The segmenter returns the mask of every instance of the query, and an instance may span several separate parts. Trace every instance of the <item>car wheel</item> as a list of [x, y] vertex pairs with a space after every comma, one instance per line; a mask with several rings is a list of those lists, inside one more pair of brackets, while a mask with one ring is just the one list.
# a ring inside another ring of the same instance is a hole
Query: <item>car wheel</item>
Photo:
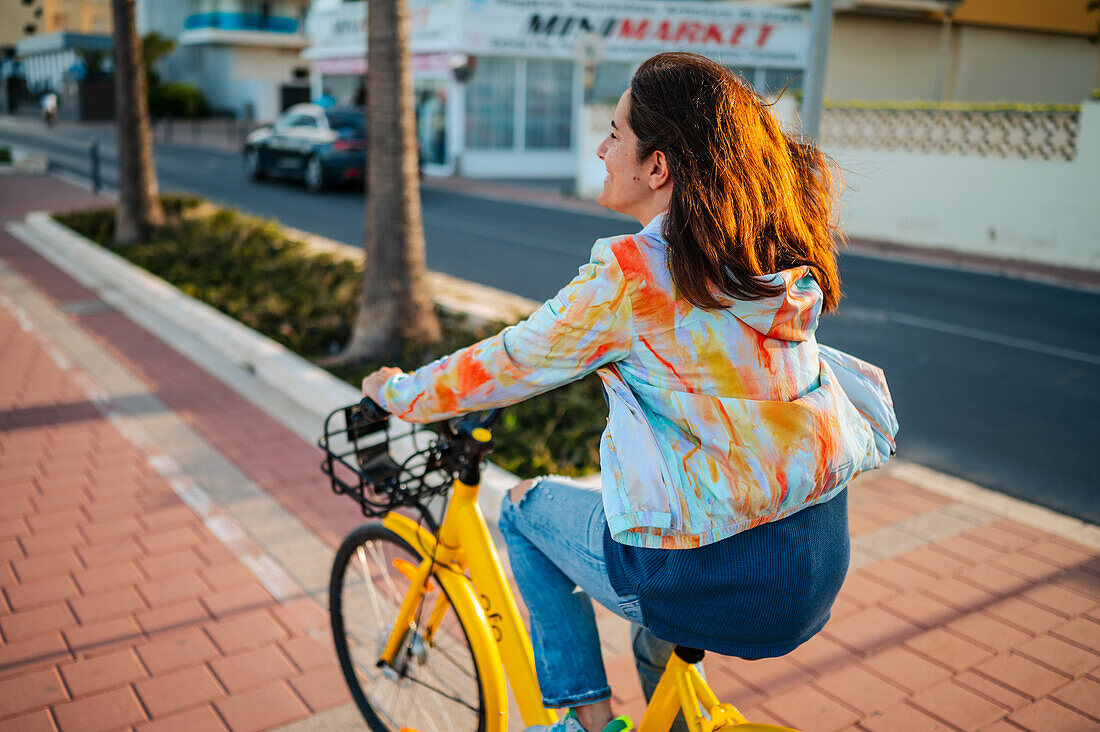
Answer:
[[254, 148], [248, 148], [245, 153], [244, 160], [244, 166], [246, 174], [250, 180], [256, 181], [261, 180], [265, 177], [260, 157], [260, 153], [258, 149]]
[[308, 191], [312, 193], [319, 193], [324, 189], [325, 185], [323, 167], [319, 158], [315, 156], [308, 159], [306, 164], [304, 178], [305, 186]]

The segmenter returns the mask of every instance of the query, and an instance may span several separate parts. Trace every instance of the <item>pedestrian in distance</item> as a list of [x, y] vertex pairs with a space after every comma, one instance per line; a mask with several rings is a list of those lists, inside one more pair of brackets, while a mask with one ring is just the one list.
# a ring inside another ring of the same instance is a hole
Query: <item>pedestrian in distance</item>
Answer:
[[620, 100], [598, 153], [608, 171], [598, 202], [639, 221], [639, 233], [597, 240], [578, 276], [522, 323], [409, 373], [386, 367], [365, 377], [362, 392], [401, 419], [425, 422], [520, 401], [596, 371], [604, 383], [610, 417], [601, 442], [602, 487], [596, 490], [555, 475], [522, 482], [503, 501], [500, 522], [517, 584], [528, 606], [538, 679], [545, 706], [570, 709], [563, 719], [540, 732], [619, 732], [632, 728], [629, 719], [614, 716], [591, 600], [632, 622], [634, 660], [648, 700], [675, 644], [753, 660], [787, 654], [824, 628], [849, 565], [846, 485], [860, 472], [882, 465], [892, 453], [896, 423], [882, 371], [816, 342], [819, 314], [836, 309], [841, 295], [836, 255], [832, 167], [812, 143], [784, 132], [764, 99], [721, 64], [691, 53], [662, 53], [641, 64]]
[[57, 118], [58, 96], [51, 90], [47, 90], [40, 98], [41, 113], [45, 122], [48, 127], [52, 127], [56, 124]]

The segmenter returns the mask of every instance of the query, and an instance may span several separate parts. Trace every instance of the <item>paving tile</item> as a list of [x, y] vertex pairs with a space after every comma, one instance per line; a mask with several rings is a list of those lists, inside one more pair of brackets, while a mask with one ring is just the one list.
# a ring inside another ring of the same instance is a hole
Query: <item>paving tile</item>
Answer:
[[70, 604], [79, 621], [85, 625], [123, 615], [127, 615], [147, 609], [145, 604], [132, 587], [124, 587], [72, 600]]
[[1007, 710], [974, 692], [951, 681], [946, 681], [912, 696], [911, 702], [925, 711], [955, 726], [965, 730], [976, 729], [991, 724], [1005, 715]]
[[819, 633], [786, 657], [815, 674], [821, 674], [833, 669], [844, 667], [858, 661], [860, 656], [824, 635]]
[[316, 601], [309, 597], [300, 597], [288, 601], [274, 607], [273, 612], [282, 624], [294, 635], [307, 635], [319, 631], [323, 632], [328, 630], [330, 621], [328, 615]]
[[47, 705], [66, 700], [69, 698], [61, 679], [53, 668], [15, 676], [0, 681], [0, 717], [18, 714]]
[[153, 581], [138, 585], [137, 589], [148, 605], [153, 608], [176, 603], [185, 600], [194, 600], [207, 593], [208, 589], [196, 573], [192, 572], [187, 572], [176, 576]]
[[911, 693], [924, 689], [952, 676], [953, 672], [941, 665], [933, 662], [902, 646], [886, 649], [865, 659], [863, 665], [895, 683], [903, 686]]
[[965, 533], [966, 537], [1002, 551], [1011, 551], [1034, 542], [1032, 539], [1013, 532], [1009, 532], [997, 525], [991, 524], [980, 526]]
[[1079, 594], [1057, 584], [1051, 583], [1045, 583], [1029, 587], [1021, 593], [1022, 597], [1066, 618], [1072, 618], [1082, 614], [1100, 605], [1097, 601]]
[[87, 520], [85, 516], [78, 508], [71, 508], [33, 515], [27, 518], [26, 522], [34, 533], [41, 533], [66, 529], [77, 528]]
[[[750, 661], [737, 659], [724, 658], [719, 661], [719, 666], [730, 670], [754, 688], [769, 696], [782, 692], [792, 687], [804, 685], [813, 679], [810, 674], [786, 658], [778, 657]], [[633, 669], [633, 660], [628, 657], [631, 669]]]
[[927, 629], [940, 626], [958, 617], [961, 613], [954, 608], [918, 590], [903, 593], [883, 601], [881, 606], [923, 628]]
[[127, 516], [104, 521], [93, 522], [80, 528], [90, 544], [115, 541], [137, 536], [142, 533], [142, 528], [134, 518]]
[[925, 593], [962, 612], [970, 612], [984, 607], [997, 600], [997, 595], [982, 589], [975, 585], [954, 577], [949, 577], [940, 580], [936, 583], [922, 589]]
[[145, 721], [145, 715], [130, 687], [123, 687], [55, 706], [53, 710], [61, 730], [78, 729], [89, 732], [105, 732]]
[[157, 639], [137, 648], [138, 654], [153, 675], [158, 676], [165, 672], [201, 662], [219, 658], [220, 654], [209, 638], [199, 628], [192, 628], [169, 636]]
[[136, 726], [137, 732], [194, 732], [199, 729], [208, 732], [214, 732], [223, 731], [227, 729], [219, 716], [212, 706], [207, 705], [168, 716], [156, 719], [149, 723]]
[[125, 561], [117, 564], [108, 565], [72, 572], [73, 579], [85, 595], [93, 594], [143, 581], [145, 579], [132, 561]]
[[1041, 699], [1035, 703], [1010, 715], [1009, 720], [1027, 729], [1036, 732], [1049, 732], [1054, 729], [1060, 732], [1095, 732], [1100, 725], [1095, 719], [1091, 719], [1050, 699]]
[[215, 704], [233, 732], [256, 732], [288, 723], [305, 716], [309, 713], [307, 708], [293, 691], [283, 681], [272, 683], [242, 694], [235, 694]]
[[930, 716], [921, 710], [903, 702], [894, 706], [879, 715], [861, 720], [860, 728], [873, 732], [957, 732], [954, 728], [948, 726]]
[[1042, 539], [1028, 546], [1022, 551], [1063, 568], [1073, 567], [1089, 560], [1097, 554], [1090, 550], [1083, 546], [1074, 544], [1061, 540]]
[[76, 549], [85, 566], [91, 567], [115, 564], [128, 559], [133, 559], [142, 555], [143, 551], [133, 539], [126, 539], [102, 544], [91, 545]]
[[895, 644], [918, 635], [921, 630], [918, 626], [886, 611], [880, 607], [875, 606], [828, 624], [825, 631], [829, 637], [862, 654], [870, 653], [886, 646]]
[[841, 590], [841, 596], [846, 597], [863, 607], [874, 604], [897, 593], [897, 589], [891, 586], [886, 585], [862, 570], [848, 573]]
[[30, 535], [21, 535], [16, 538], [28, 556], [32, 557], [37, 555], [69, 550], [74, 547], [82, 547], [84, 543], [83, 535], [75, 528]]
[[996, 651], [1004, 651], [1030, 639], [1032, 635], [987, 614], [979, 612], [965, 615], [947, 624], [948, 628], [972, 640], [989, 649]]
[[1016, 593], [1029, 586], [1029, 581], [989, 562], [962, 570], [957, 573], [957, 577], [986, 591], [1004, 596]]
[[200, 623], [205, 623], [210, 617], [204, 607], [196, 600], [187, 600], [182, 602], [168, 605], [137, 614], [136, 619], [143, 630], [148, 634], [157, 634], [167, 631], [184, 629]]
[[160, 580], [198, 569], [203, 566], [203, 561], [192, 547], [157, 554], [138, 560], [138, 564], [144, 573], [152, 580]]
[[810, 729], [822, 732], [834, 732], [848, 727], [859, 719], [858, 715], [812, 686], [804, 686], [784, 693], [767, 701], [764, 706], [780, 716], [790, 724], [800, 729]]
[[[829, 673], [815, 680], [814, 685], [858, 711], [864, 716], [881, 713], [908, 696], [908, 691], [887, 681], [859, 665], [855, 665]], [[776, 704], [773, 708], [785, 714], [784, 706]], [[814, 728], [811, 724], [808, 728]]]
[[901, 555], [897, 558], [900, 563], [907, 564], [918, 568], [937, 577], [943, 577], [952, 575], [972, 564], [969, 557], [964, 559], [948, 551], [942, 550], [942, 541], [937, 544], [923, 547]]
[[25, 612], [12, 614], [5, 617], [0, 617], [0, 631], [7, 642], [26, 639], [38, 635], [54, 632], [75, 625], [76, 621], [69, 609], [67, 603], [61, 602], [55, 604], [36, 608]]
[[63, 634], [74, 653], [88, 653], [104, 647], [122, 643], [132, 644], [139, 642], [143, 639], [142, 632], [131, 617], [121, 617], [84, 626], [70, 628], [63, 630]]
[[149, 554], [154, 555], [161, 552], [168, 552], [182, 549], [200, 544], [201, 540], [195, 532], [188, 525], [165, 530], [155, 530], [141, 535], [138, 539]]
[[331, 666], [314, 669], [291, 679], [291, 686], [306, 703], [310, 710], [315, 713], [350, 702], [351, 697], [341, 671], [338, 667]]
[[60, 667], [60, 671], [68, 687], [74, 696], [78, 698], [91, 693], [107, 689], [147, 677], [144, 670], [131, 648], [115, 652], [84, 659]]
[[56, 732], [56, 728], [48, 710], [40, 710], [34, 712], [0, 721], [0, 732]]
[[1043, 635], [1018, 646], [1015, 651], [1072, 677], [1088, 672], [1100, 665], [1100, 654], [1084, 649], [1052, 635]]
[[272, 644], [212, 661], [210, 665], [223, 685], [233, 694], [263, 685], [275, 680], [288, 678], [296, 673], [290, 661]]
[[189, 667], [172, 673], [162, 674], [135, 685], [137, 692], [153, 719], [184, 709], [225, 697], [225, 693], [205, 664]]
[[1034, 557], [1022, 551], [1018, 551], [989, 560], [995, 565], [1032, 582], [1042, 582], [1051, 580], [1061, 574], [1063, 569], [1052, 564]]
[[261, 610], [247, 613], [212, 625], [208, 629], [208, 633], [223, 652], [228, 653], [251, 648], [286, 638], [288, 634], [267, 610]]
[[1052, 634], [1074, 643], [1086, 649], [1100, 649], [1100, 622], [1082, 616], [1052, 630]]
[[14, 559], [11, 563], [19, 582], [25, 583], [43, 579], [68, 572], [81, 567], [79, 560], [74, 552], [66, 550], [43, 555], [38, 555], [27, 558]]
[[906, 640], [905, 645], [932, 661], [950, 668], [957, 672], [970, 667], [993, 656], [992, 652], [959, 636], [938, 628]]
[[975, 671], [1004, 685], [1032, 699], [1036, 699], [1067, 683], [1071, 677], [1052, 670], [1034, 661], [1016, 653], [1012, 652], [999, 655], [974, 667]]
[[3, 590], [12, 609], [17, 612], [44, 605], [53, 604], [79, 594], [78, 590], [68, 576], [63, 575], [40, 580], [27, 582], [18, 585], [4, 587]]
[[53, 664], [68, 658], [69, 653], [59, 633], [53, 632], [48, 634], [37, 635], [29, 639], [13, 642], [0, 646], [0, 674], [5, 675], [17, 669], [23, 672], [27, 669], [48, 664]]
[[1061, 586], [1066, 587], [1095, 601], [1100, 603], [1100, 575], [1078, 568], [1067, 571], [1055, 579], [1055, 583]]
[[1040, 606], [1023, 599], [1012, 597], [987, 606], [986, 612], [1025, 631], [1036, 635], [1050, 630], [1063, 624], [1065, 618]]
[[229, 589], [254, 582], [255, 577], [247, 567], [238, 562], [234, 562], [214, 567], [202, 568], [199, 573], [212, 588], [217, 591]]
[[199, 598], [214, 617], [222, 618], [239, 612], [267, 607], [274, 602], [270, 594], [256, 582], [233, 589], [210, 593]]
[[1088, 715], [1100, 720], [1100, 680], [1082, 677], [1052, 693], [1051, 696], [1061, 702]]
[[1031, 698], [1005, 685], [980, 674], [974, 670], [969, 670], [954, 677], [955, 683], [960, 684], [1008, 710], [1018, 709], [1032, 702]]
[[917, 587], [925, 586], [938, 580], [935, 576], [904, 562], [894, 559], [888, 559], [866, 567], [862, 571], [866, 574], [894, 588], [898, 591], [902, 591]]

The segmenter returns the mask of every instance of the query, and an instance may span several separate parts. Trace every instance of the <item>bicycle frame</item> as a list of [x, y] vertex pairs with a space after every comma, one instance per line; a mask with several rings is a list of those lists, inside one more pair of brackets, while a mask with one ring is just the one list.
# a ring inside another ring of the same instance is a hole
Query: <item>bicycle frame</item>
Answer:
[[[486, 709], [497, 714], [487, 714], [486, 732], [503, 732], [507, 727], [506, 675], [525, 725], [547, 725], [557, 721], [556, 711], [544, 708], [534, 665], [533, 649], [502, 568], [498, 554], [477, 501], [479, 485], [467, 485], [457, 478], [437, 537], [411, 519], [391, 511], [382, 523], [427, 557], [415, 573], [381, 660], [391, 661], [400, 646], [433, 571], [445, 590], [439, 602], [445, 603], [447, 596], [460, 617], [476, 617], [483, 622], [466, 629], [483, 684]], [[720, 703], [694, 666], [673, 654], [636, 732], [667, 732], [681, 708], [691, 729], [705, 732], [748, 722], [734, 706]], [[430, 637], [441, 618], [446, 605], [436, 605], [425, 628]], [[777, 727], [750, 725], [739, 729], [782, 729]], [[700, 703], [708, 716], [699, 715]]]

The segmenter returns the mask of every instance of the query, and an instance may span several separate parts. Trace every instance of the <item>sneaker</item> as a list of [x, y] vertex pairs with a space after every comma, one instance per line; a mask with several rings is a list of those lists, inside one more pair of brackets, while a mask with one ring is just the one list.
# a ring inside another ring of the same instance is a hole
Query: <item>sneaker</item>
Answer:
[[[524, 732], [587, 732], [578, 721], [573, 709], [570, 709], [562, 719], [550, 726], [538, 725], [528, 727]], [[602, 732], [628, 732], [633, 729], [631, 718], [625, 715], [620, 715], [614, 719], [603, 728]]]

